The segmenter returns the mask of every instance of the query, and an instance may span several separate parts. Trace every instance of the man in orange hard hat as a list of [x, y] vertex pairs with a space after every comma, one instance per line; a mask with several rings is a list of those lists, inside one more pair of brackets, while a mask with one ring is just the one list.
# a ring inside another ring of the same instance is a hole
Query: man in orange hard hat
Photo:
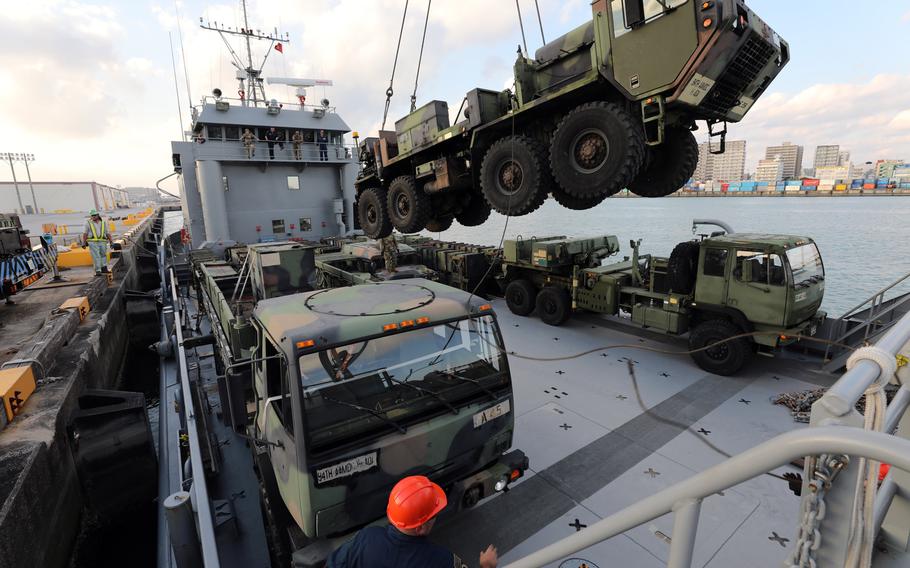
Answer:
[[[466, 566], [459, 557], [442, 547], [432, 543], [426, 538], [432, 529], [437, 516], [447, 505], [447, 498], [441, 487], [423, 476], [410, 476], [399, 481], [391, 491], [387, 508], [388, 527], [371, 526], [363, 529], [350, 541], [344, 544], [330, 555], [327, 566], [333, 568], [461, 568]], [[496, 568], [498, 561], [496, 548], [491, 544], [479, 555], [479, 568]]]

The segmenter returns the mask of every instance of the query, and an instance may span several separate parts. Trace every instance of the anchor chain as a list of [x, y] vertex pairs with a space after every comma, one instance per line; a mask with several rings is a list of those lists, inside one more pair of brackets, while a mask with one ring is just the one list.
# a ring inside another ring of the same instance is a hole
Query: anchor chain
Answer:
[[849, 462], [849, 457], [844, 455], [839, 456], [824, 455], [817, 457], [811, 457], [807, 459], [808, 467], [811, 472], [811, 479], [807, 485], [809, 493], [803, 500], [799, 531], [793, 550], [789, 556], [786, 564], [787, 568], [817, 568], [815, 554], [821, 545], [821, 535], [819, 527], [826, 514], [826, 505], [825, 498], [833, 483], [836, 478]]

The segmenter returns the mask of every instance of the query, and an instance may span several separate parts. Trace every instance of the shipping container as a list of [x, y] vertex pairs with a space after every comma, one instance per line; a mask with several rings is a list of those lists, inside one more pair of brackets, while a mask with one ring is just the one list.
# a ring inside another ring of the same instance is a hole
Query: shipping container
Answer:
[[816, 191], [818, 188], [818, 186], [813, 186], [815, 185], [811, 186], [804, 186], [803, 185], [802, 190], [807, 191]]
[[829, 192], [834, 190], [834, 185], [820, 184], [817, 189], [820, 191], [829, 191]]
[[850, 185], [851, 190], [852, 189], [862, 189], [864, 181], [860, 179], [858, 180], [853, 180]]
[[820, 183], [820, 179], [805, 179], [802, 184], [804, 187], [815, 186], [817, 187]]
[[875, 184], [873, 183], [864, 183], [862, 189], [866, 190], [869, 189], [875, 189]]
[[842, 183], [840, 184], [836, 184], [835, 189], [837, 191], [843, 191], [847, 189], [847, 185]]

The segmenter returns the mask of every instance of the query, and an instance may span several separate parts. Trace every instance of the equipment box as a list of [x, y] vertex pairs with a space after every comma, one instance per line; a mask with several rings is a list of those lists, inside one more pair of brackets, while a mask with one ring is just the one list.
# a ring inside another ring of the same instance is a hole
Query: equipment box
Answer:
[[678, 335], [684, 333], [688, 328], [688, 317], [684, 314], [670, 312], [658, 307], [647, 306], [640, 304], [634, 304], [632, 312], [632, 321], [644, 327], [654, 328], [673, 335]]
[[432, 101], [416, 110], [395, 123], [399, 153], [406, 153], [415, 148], [433, 141], [437, 133], [450, 127], [448, 108], [447, 102], [441, 101]]

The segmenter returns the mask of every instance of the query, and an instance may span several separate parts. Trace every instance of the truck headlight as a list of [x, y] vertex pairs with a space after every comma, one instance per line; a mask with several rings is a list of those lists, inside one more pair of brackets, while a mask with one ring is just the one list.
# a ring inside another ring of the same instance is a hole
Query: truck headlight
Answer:
[[508, 485], [509, 480], [508, 476], [504, 476], [496, 481], [494, 485], [494, 489], [496, 492], [500, 492], [506, 489]]

